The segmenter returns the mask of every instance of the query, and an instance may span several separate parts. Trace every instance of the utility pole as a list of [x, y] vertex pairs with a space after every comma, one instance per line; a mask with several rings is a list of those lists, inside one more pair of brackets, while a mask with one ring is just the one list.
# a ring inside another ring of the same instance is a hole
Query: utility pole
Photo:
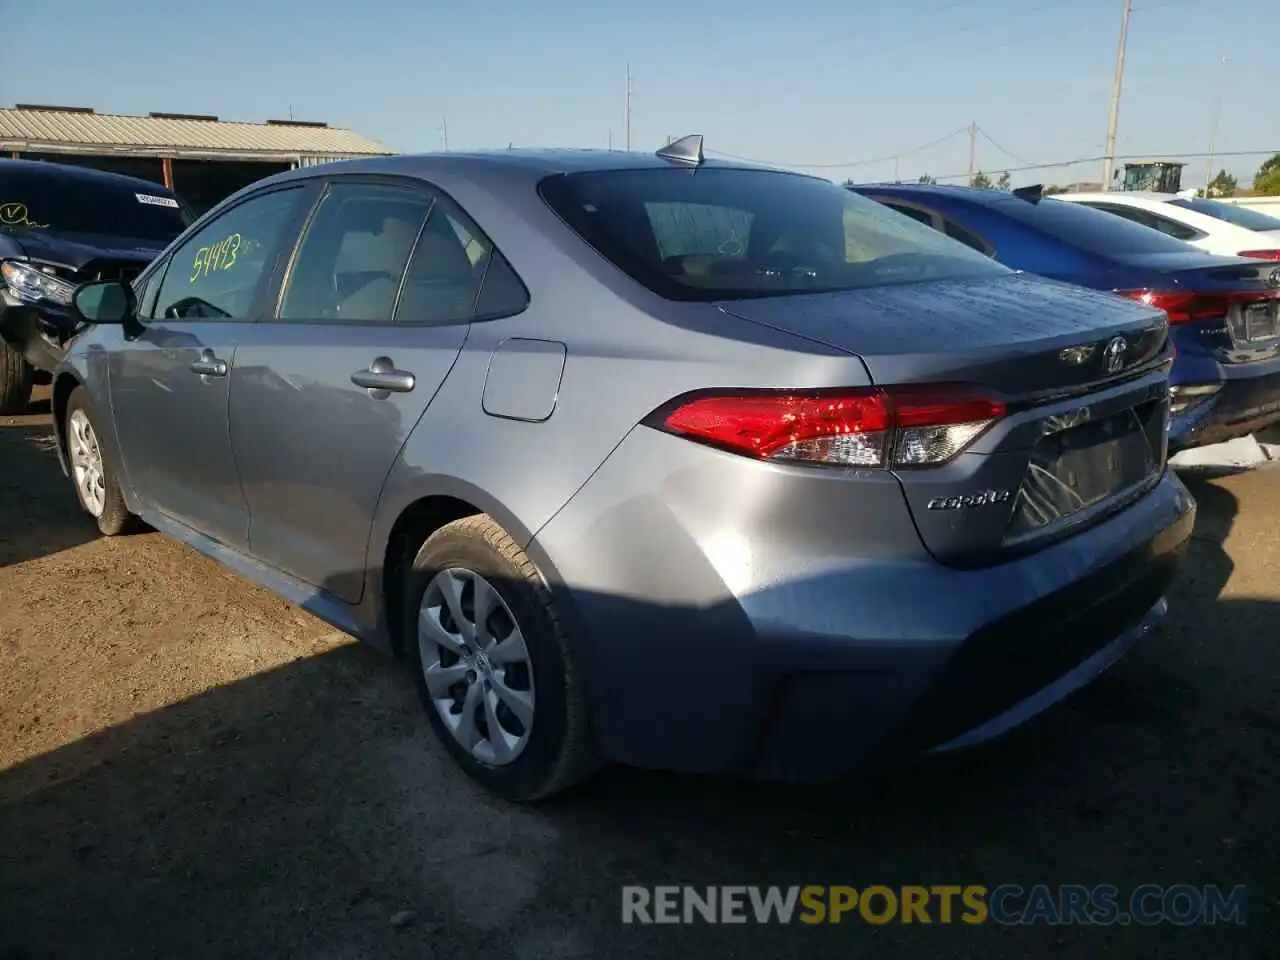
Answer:
[[1220, 117], [1225, 92], [1226, 66], [1231, 57], [1223, 56], [1220, 61], [1219, 70], [1218, 86], [1212, 119], [1207, 155], [1204, 190], [1205, 199], [1209, 198], [1209, 188], [1213, 176], [1214, 152]]
[[628, 63], [626, 67], [626, 86], [625, 109], [625, 147], [626, 151], [631, 151], [632, 144], [631, 139], [632, 101], [632, 81], [630, 68]]
[[899, 157], [895, 156], [894, 159], [894, 183], [900, 182], [899, 173]]
[[1112, 98], [1110, 109], [1103, 175], [1102, 189], [1106, 191], [1111, 189], [1113, 176], [1119, 108], [1121, 96], [1129, 19], [1132, 9], [1132, 0], [1123, 0], [1124, 6], [1120, 31]]
[[449, 150], [448, 141], [447, 118], [442, 118], [441, 131], [441, 140], [442, 150], [446, 152]]
[[976, 172], [976, 148], [978, 127], [975, 120], [969, 127], [969, 152], [968, 175], [968, 185], [972, 185], [973, 179]]
[[611, 153], [613, 149], [612, 129], [611, 126], [608, 131], [608, 149]]

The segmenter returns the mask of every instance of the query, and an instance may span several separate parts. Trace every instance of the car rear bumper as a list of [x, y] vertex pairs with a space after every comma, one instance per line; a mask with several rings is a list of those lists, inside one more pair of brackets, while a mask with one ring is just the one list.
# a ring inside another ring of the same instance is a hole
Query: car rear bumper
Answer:
[[1222, 442], [1250, 434], [1280, 421], [1280, 361], [1268, 363], [1253, 376], [1235, 376], [1222, 380], [1222, 388], [1208, 399], [1171, 418], [1169, 436], [1170, 452]]
[[[1092, 678], [1144, 634], [1163, 610], [1163, 598], [1195, 521], [1195, 501], [1172, 472], [1136, 504], [1075, 537], [999, 566], [973, 570], [951, 570], [912, 548], [832, 562], [827, 556], [788, 557], [786, 577], [761, 571], [778, 548], [779, 533], [767, 531], [768, 551], [740, 542], [744, 562], [758, 576], [747, 590], [722, 581], [719, 598], [688, 599], [705, 574], [672, 532], [670, 513], [682, 513], [672, 486], [683, 472], [673, 463], [662, 510], [620, 504], [616, 476], [605, 479], [612, 507], [594, 501], [575, 519], [578, 499], [594, 500], [593, 481], [536, 537], [531, 550], [565, 604], [585, 667], [601, 748], [608, 758], [637, 766], [791, 780], [832, 780], [876, 759], [960, 746], [1004, 731]], [[724, 560], [704, 561], [723, 575], [732, 572]], [[641, 461], [624, 458], [621, 467], [644, 473]], [[742, 489], [723, 492], [726, 498], [742, 497]], [[802, 510], [792, 502], [771, 510]]]

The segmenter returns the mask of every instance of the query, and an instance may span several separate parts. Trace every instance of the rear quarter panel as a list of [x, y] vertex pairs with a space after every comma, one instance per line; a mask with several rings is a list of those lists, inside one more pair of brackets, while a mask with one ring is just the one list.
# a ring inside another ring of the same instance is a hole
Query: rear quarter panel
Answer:
[[[465, 181], [438, 174], [431, 179], [464, 207], [510, 261], [530, 291], [530, 306], [517, 316], [473, 324], [455, 367], [411, 434], [384, 487], [371, 534], [370, 557], [383, 557], [393, 526], [407, 507], [425, 496], [454, 496], [492, 514], [519, 543], [527, 545], [647, 414], [683, 392], [710, 387], [781, 387], [862, 386], [870, 382], [864, 365], [849, 353], [729, 316], [712, 305], [672, 303], [652, 295], [590, 249], [546, 207], [533, 189], [534, 181], [472, 175]], [[482, 398], [494, 350], [530, 341], [531, 352], [547, 341], [565, 345], [565, 365], [550, 417], [537, 421], [509, 419], [486, 413]]]

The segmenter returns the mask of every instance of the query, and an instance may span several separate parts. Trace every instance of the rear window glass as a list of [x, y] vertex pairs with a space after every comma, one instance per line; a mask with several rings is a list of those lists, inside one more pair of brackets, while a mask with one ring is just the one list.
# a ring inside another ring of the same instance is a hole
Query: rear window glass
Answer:
[[178, 236], [191, 221], [171, 193], [159, 185], [125, 183], [120, 185], [93, 177], [67, 176], [55, 167], [46, 174], [0, 169], [0, 230], [14, 232], [27, 230], [93, 234], [136, 239], [164, 245]]
[[1178, 198], [1168, 202], [1174, 205], [1255, 231], [1280, 231], [1280, 219], [1260, 213], [1238, 205], [1197, 198]]
[[973, 278], [1007, 273], [1007, 269], [937, 232], [828, 181], [782, 172], [707, 168], [692, 170], [672, 168], [562, 174], [544, 180], [539, 188], [546, 202], [596, 250], [643, 285], [667, 298], [681, 300], [718, 300], [852, 289], [939, 279]]
[[1086, 251], [1105, 255], [1185, 253], [1191, 249], [1187, 244], [1155, 229], [1135, 223], [1106, 211], [1090, 208], [1079, 203], [1045, 198], [1035, 203], [1015, 199], [1003, 200], [994, 206], [1001, 214]]

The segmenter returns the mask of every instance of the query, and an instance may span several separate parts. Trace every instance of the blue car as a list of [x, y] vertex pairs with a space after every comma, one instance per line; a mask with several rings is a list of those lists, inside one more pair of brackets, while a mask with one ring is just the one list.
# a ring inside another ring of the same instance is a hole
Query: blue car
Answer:
[[856, 186], [853, 190], [934, 228], [1012, 268], [1091, 288], [1119, 293], [1166, 310], [1177, 355], [1171, 375], [1170, 452], [1244, 436], [1280, 421], [1280, 266], [1263, 262], [1207, 254], [1157, 231], [1096, 210], [1042, 196], [1039, 186], [1009, 192], [963, 187], [897, 184]]

